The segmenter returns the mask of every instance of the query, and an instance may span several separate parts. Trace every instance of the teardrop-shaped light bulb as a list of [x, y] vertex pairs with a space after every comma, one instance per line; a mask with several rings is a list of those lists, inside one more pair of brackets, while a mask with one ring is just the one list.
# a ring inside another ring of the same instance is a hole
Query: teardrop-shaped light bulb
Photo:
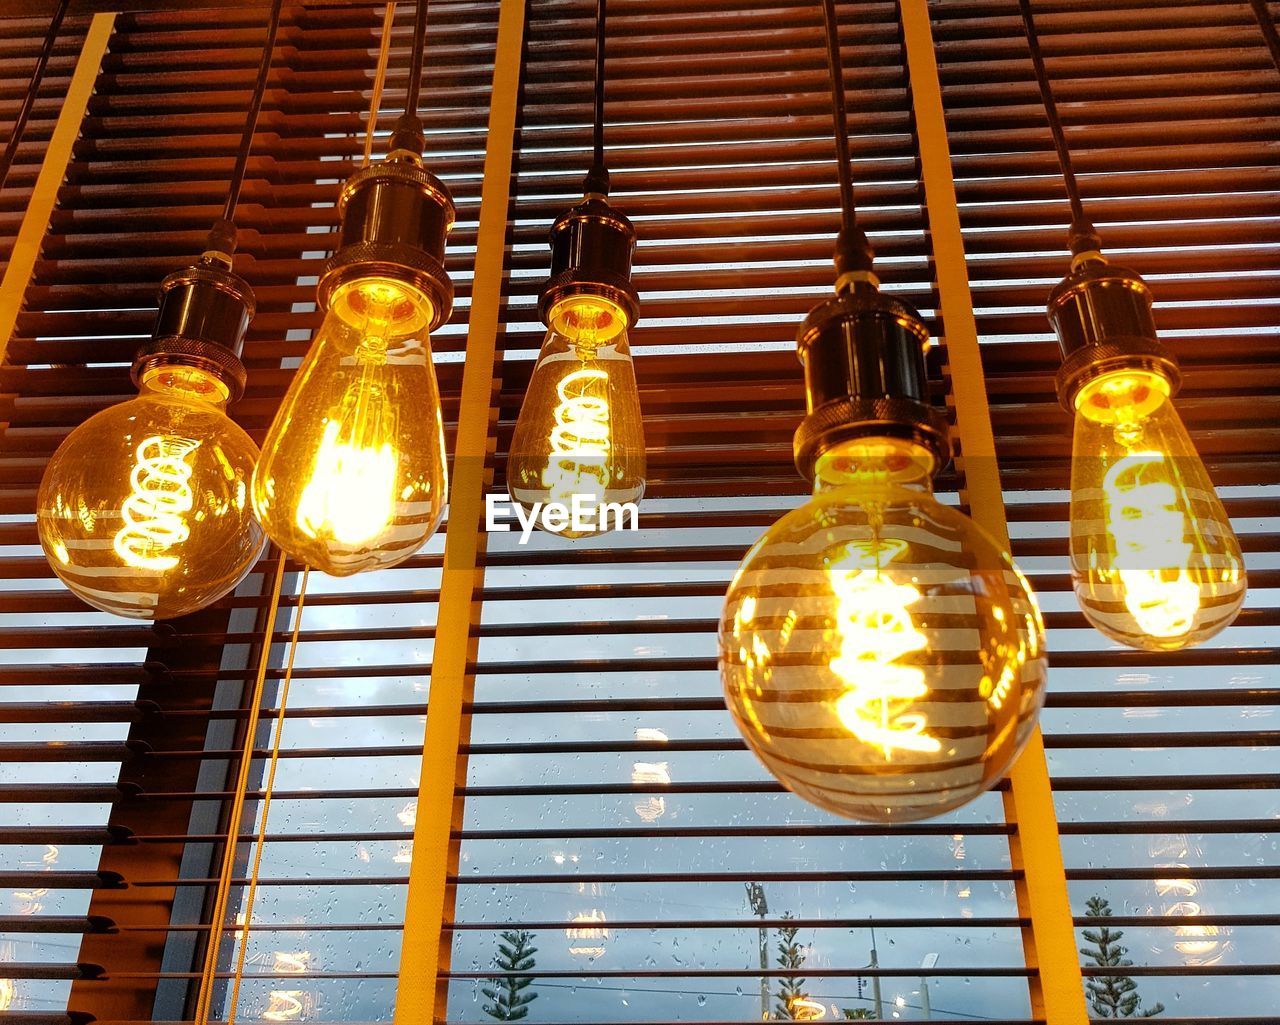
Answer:
[[1219, 633], [1236, 618], [1248, 586], [1239, 543], [1202, 462], [1173, 404], [1170, 381], [1156, 370], [1129, 368], [1105, 373], [1086, 383], [1077, 393], [1071, 479], [1070, 544], [1073, 578], [1079, 603], [1088, 621], [1107, 636], [1126, 645], [1149, 650], [1175, 650], [1195, 645]]
[[512, 498], [541, 529], [572, 538], [614, 530], [626, 521], [621, 506], [640, 501], [645, 485], [646, 458], [642, 419], [635, 373], [627, 337], [627, 320], [623, 309], [603, 298], [577, 294], [562, 301], [549, 314], [550, 323], [515, 426], [508, 466], [508, 485]]
[[435, 532], [446, 508], [447, 476], [441, 405], [428, 337], [433, 308], [428, 298], [410, 284], [369, 275], [336, 286], [325, 319], [270, 428], [253, 481], [253, 507], [271, 539], [290, 556], [336, 577], [396, 565], [413, 555]]

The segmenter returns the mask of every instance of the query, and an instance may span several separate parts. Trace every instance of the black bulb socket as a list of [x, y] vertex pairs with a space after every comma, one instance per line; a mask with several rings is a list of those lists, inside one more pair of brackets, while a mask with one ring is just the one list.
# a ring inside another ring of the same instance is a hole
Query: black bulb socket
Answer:
[[316, 292], [321, 308], [327, 310], [333, 291], [346, 282], [372, 277], [390, 278], [419, 290], [432, 305], [432, 316], [429, 329], [433, 331], [450, 319], [455, 291], [444, 265], [446, 240], [457, 216], [452, 197], [442, 181], [422, 167], [415, 154], [403, 150], [392, 159], [359, 170], [346, 181], [339, 196], [338, 206], [342, 219], [339, 247], [325, 264]]
[[629, 219], [600, 196], [592, 194], [558, 218], [550, 231], [551, 274], [540, 295], [538, 309], [540, 319], [549, 326], [551, 310], [568, 298], [579, 295], [595, 296], [607, 300], [625, 313], [628, 327], [636, 325], [640, 311], [638, 294], [631, 280], [632, 263], [637, 234]]
[[860, 438], [893, 437], [918, 443], [933, 455], [935, 473], [951, 459], [949, 427], [944, 413], [930, 404], [925, 356], [929, 333], [917, 312], [907, 304], [881, 293], [872, 281], [857, 280], [839, 294], [810, 311], [797, 335], [797, 353], [804, 369], [807, 414], [794, 435], [794, 459], [800, 472], [812, 482], [818, 458], [838, 445]]
[[1064, 356], [1055, 380], [1059, 400], [1068, 411], [1074, 413], [1076, 396], [1088, 382], [1118, 370], [1149, 370], [1163, 375], [1170, 383], [1171, 394], [1176, 393], [1181, 378], [1177, 360], [1158, 340], [1152, 309], [1152, 295], [1144, 280], [1134, 271], [1112, 264], [1098, 252], [1087, 252], [1074, 258], [1071, 271], [1051, 292], [1046, 310]]
[[139, 386], [149, 370], [161, 366], [189, 366], [211, 373], [226, 385], [231, 401], [241, 398], [248, 376], [241, 360], [245, 334], [256, 309], [255, 296], [246, 281], [226, 266], [229, 256], [210, 253], [196, 264], [167, 276], [161, 284], [158, 313], [151, 339], [138, 350], [132, 368], [132, 378]]

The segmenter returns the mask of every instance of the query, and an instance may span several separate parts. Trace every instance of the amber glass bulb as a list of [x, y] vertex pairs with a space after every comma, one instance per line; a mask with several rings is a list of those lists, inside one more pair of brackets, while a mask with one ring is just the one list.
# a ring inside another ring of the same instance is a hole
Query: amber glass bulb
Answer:
[[1107, 636], [1126, 645], [1149, 650], [1174, 650], [1195, 645], [1219, 633], [1236, 618], [1246, 592], [1246, 577], [1239, 542], [1170, 397], [1170, 384], [1164, 376], [1151, 370], [1119, 370], [1091, 380], [1077, 394], [1071, 482], [1070, 543], [1073, 577], [1078, 600], [1088, 621]]
[[1046, 670], [1040, 614], [1030, 588], [998, 543], [969, 518], [937, 501], [931, 491], [932, 456], [915, 444], [890, 438], [845, 442], [818, 460], [814, 498], [778, 521], [748, 552], [729, 589], [720, 626], [720, 666], [727, 702], [740, 732], [771, 774], [797, 795], [841, 816], [865, 821], [904, 822], [941, 814], [971, 800], [1000, 780], [1033, 730], [1042, 701]]
[[[538, 510], [537, 526], [570, 538], [611, 530], [622, 519], [605, 508], [606, 504], [636, 503], [642, 497], [645, 481], [645, 444], [636, 378], [626, 334], [627, 320], [621, 308], [601, 298], [581, 295], [566, 299], [551, 310], [550, 323], [516, 423], [508, 466], [508, 484], [513, 501], [531, 515]], [[576, 495], [580, 512], [577, 530], [572, 523], [558, 531], [542, 515], [550, 504], [572, 508]]]
[[441, 405], [429, 343], [430, 301], [417, 290], [393, 279], [368, 277], [335, 288], [325, 319], [270, 428], [253, 481], [253, 507], [271, 539], [289, 555], [325, 573], [341, 576], [395, 565], [413, 555], [436, 530], [445, 510], [447, 479]]
[[38, 533], [50, 565], [72, 592], [92, 606], [117, 615], [140, 619], [168, 619], [202, 609], [233, 589], [255, 564], [266, 539], [253, 517], [247, 492], [258, 450], [246, 433], [226, 415], [229, 391], [220, 379], [197, 368], [159, 365], [145, 372], [137, 398], [100, 412], [73, 431], [50, 459], [37, 498]]

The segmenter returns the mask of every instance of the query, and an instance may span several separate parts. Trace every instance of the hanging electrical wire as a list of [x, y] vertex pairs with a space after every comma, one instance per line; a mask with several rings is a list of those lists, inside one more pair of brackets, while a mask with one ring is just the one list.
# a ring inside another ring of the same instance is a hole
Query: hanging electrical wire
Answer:
[[873, 279], [874, 251], [865, 233], [858, 225], [852, 171], [843, 67], [835, 0], [822, 0], [830, 85], [833, 132], [836, 150], [837, 170], [841, 210], [841, 230], [837, 238], [836, 249], [837, 277], [853, 274]]
[[[225, 1025], [235, 1025], [241, 989], [252, 932], [253, 912], [258, 890], [269, 814], [273, 795], [287, 713], [296, 656], [305, 607], [306, 593], [310, 569], [304, 569], [299, 585], [287, 659], [274, 714], [274, 726], [265, 780], [261, 793], [258, 826], [254, 839], [254, 851], [243, 905], [236, 917], [241, 926], [230, 995], [226, 1010]], [[246, 748], [243, 757], [250, 760], [257, 733], [246, 731]], [[215, 933], [217, 924], [225, 919], [215, 919]]]
[[254, 138], [264, 99], [280, 22], [283, 0], [273, 0], [269, 15], [260, 61], [233, 168], [221, 217], [210, 232], [210, 251], [234, 256], [236, 241], [235, 217], [246, 174]]
[[610, 190], [610, 180], [606, 162], [604, 133], [605, 99], [606, 21], [606, 0], [597, 0], [595, 44], [595, 57], [593, 87], [593, 160], [584, 182], [583, 194], [607, 197]]
[[10, 136], [0, 160], [0, 189], [3, 189], [39, 93], [48, 64], [64, 19], [70, 4], [70, 0], [59, 0], [47, 30], [28, 86], [15, 117]]
[[[264, 641], [261, 648], [252, 690], [248, 697], [243, 749], [239, 757], [236, 779], [226, 817], [227, 829], [224, 841], [218, 883], [214, 891], [207, 945], [205, 949], [193, 1018], [194, 1025], [207, 1025], [211, 1016], [223, 935], [227, 928], [228, 907], [236, 873], [240, 837], [252, 766], [256, 750], [266, 681], [271, 662], [273, 645]], [[270, 585], [270, 600], [266, 615], [268, 634], [272, 633], [278, 614], [287, 558], [283, 553], [277, 557]]]
[[417, 0], [415, 7], [415, 16], [410, 58], [405, 110], [397, 121], [391, 142], [391, 153], [399, 151], [421, 156], [425, 147], [425, 139], [422, 122], [418, 112], [424, 71], [428, 6], [427, 0]]
[[1071, 212], [1071, 223], [1069, 229], [1069, 249], [1074, 256], [1101, 250], [1101, 239], [1085, 213], [1063, 126], [1053, 94], [1029, 0], [1019, 0], [1024, 29], [1041, 99], [1049, 124], [1060, 172], [1067, 194]]
[[396, 4], [392, 2], [386, 4], [380, 37], [379, 50], [372, 91], [363, 152], [362, 167], [367, 167], [371, 161], [382, 97], [389, 60], [390, 45], [396, 8]]

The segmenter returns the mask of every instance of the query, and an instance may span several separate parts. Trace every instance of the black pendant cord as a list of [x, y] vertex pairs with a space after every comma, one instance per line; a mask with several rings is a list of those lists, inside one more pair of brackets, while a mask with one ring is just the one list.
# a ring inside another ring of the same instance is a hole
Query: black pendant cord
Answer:
[[841, 208], [841, 230], [837, 240], [835, 259], [838, 279], [852, 273], [867, 275], [872, 273], [874, 252], [865, 233], [858, 225], [852, 174], [847, 115], [838, 27], [834, 0], [823, 0], [823, 8], [830, 80], [831, 102]]
[[71, 0], [60, 0], [48, 28], [27, 90], [15, 118], [11, 134], [0, 161], [0, 188], [3, 188], [34, 106], [51, 55], [64, 18]]
[[1068, 197], [1072, 218], [1069, 230], [1069, 247], [1073, 255], [1100, 250], [1102, 240], [1085, 213], [1063, 127], [1053, 95], [1046, 67], [1040, 47], [1029, 0], [1019, 0], [1026, 38], [1036, 77], [1039, 91], [1051, 132], [1061, 175]]
[[209, 249], [230, 256], [234, 254], [236, 242], [235, 216], [247, 171], [247, 167], [268, 81], [281, 15], [283, 0], [273, 0], [255, 84], [232, 174], [230, 179], [222, 216], [210, 232]]
[[1280, 72], [1280, 37], [1270, 11], [1268, 0], [1251, 0], [1252, 8], [1276, 69]]
[[606, 27], [606, 0], [597, 0], [595, 62], [593, 92], [593, 161], [584, 182], [584, 193], [608, 196], [610, 188], [610, 180], [605, 158], [604, 133], [604, 106]]
[[416, 0], [415, 17], [405, 111], [397, 121], [391, 141], [391, 152], [404, 151], [420, 157], [425, 147], [425, 139], [422, 122], [418, 114], [424, 69], [428, 11], [428, 0]]

